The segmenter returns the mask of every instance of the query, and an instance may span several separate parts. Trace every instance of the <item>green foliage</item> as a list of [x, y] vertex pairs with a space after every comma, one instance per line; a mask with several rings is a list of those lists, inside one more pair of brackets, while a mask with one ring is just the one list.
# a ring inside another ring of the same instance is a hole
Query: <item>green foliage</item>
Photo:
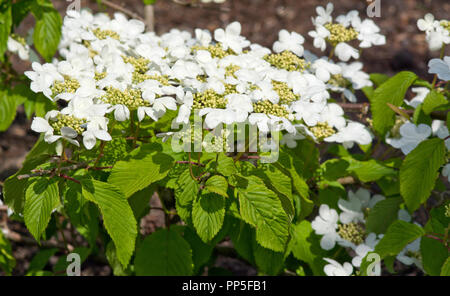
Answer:
[[135, 218], [126, 198], [118, 188], [111, 184], [94, 180], [85, 180], [82, 184], [82, 193], [85, 198], [98, 206], [103, 216], [103, 222], [105, 227], [112, 239], [116, 247], [117, 256], [124, 269], [128, 264], [130, 259], [134, 251], [136, 237], [137, 235], [137, 227]]
[[444, 163], [446, 150], [445, 145], [443, 140], [438, 138], [434, 138], [420, 143], [412, 152], [407, 155], [400, 169], [400, 191], [409, 210], [414, 211], [429, 198], [432, 189], [438, 176], [438, 170]]
[[45, 178], [30, 179], [25, 195], [24, 216], [25, 223], [28, 229], [37, 241], [39, 241], [50, 220], [51, 214], [60, 204], [58, 186], [54, 179], [53, 180]]
[[58, 47], [59, 42], [61, 38], [61, 32], [62, 20], [60, 15], [57, 10], [53, 8], [53, 6], [50, 1], [43, 1], [43, 3], [37, 3], [33, 5], [32, 11], [34, 16], [36, 20], [36, 24], [34, 29], [33, 38], [34, 43], [36, 48], [41, 55], [48, 61], [50, 61], [56, 51]]
[[223, 224], [225, 213], [225, 201], [223, 196], [213, 193], [203, 193], [195, 199], [193, 203], [192, 216], [193, 224], [197, 232], [201, 239], [205, 242], [209, 242], [218, 233], [221, 228]]
[[179, 233], [172, 229], [161, 229], [146, 237], [140, 244], [137, 250], [134, 263], [135, 265], [136, 275], [143, 276], [143, 275], [152, 276], [158, 275], [159, 276], [169, 275], [173, 276], [192, 275], [192, 251], [189, 244]]
[[378, 202], [370, 211], [368, 217], [366, 227], [369, 232], [373, 232], [377, 234], [381, 234], [386, 232], [391, 223], [397, 219], [397, 215], [402, 199], [401, 197], [393, 197]]
[[7, 49], [7, 43], [8, 37], [10, 33], [12, 25], [12, 19], [11, 2], [9, 1], [5, 1], [0, 4], [0, 61], [3, 62], [4, 60], [4, 54]]
[[400, 106], [403, 102], [403, 100], [407, 91], [417, 78], [415, 74], [411, 72], [400, 72], [380, 85], [375, 91], [373, 96], [371, 99], [371, 109], [373, 117], [373, 124], [375, 131], [384, 136], [388, 130], [394, 125], [394, 120], [395, 112], [386, 104], [389, 103], [395, 106]]
[[427, 115], [438, 108], [444, 106], [448, 109], [449, 105], [448, 107], [449, 102], [448, 101], [443, 94], [435, 90], [431, 90], [425, 99], [423, 103], [423, 107], [422, 108], [425, 113]]
[[420, 226], [400, 220], [397, 220], [388, 227], [386, 233], [380, 241], [375, 248], [375, 252], [379, 254], [382, 259], [390, 255], [393, 256], [397, 255], [406, 245], [425, 234], [425, 232]]
[[7, 275], [11, 275], [12, 271], [16, 265], [16, 261], [14, 257], [13, 257], [11, 245], [10, 243], [4, 235], [2, 231], [0, 229], [0, 270], [3, 270]]
[[16, 110], [17, 106], [15, 98], [12, 96], [8, 95], [8, 90], [1, 90], [0, 88], [0, 132], [3, 131], [7, 130], [13, 121], [16, 115]]

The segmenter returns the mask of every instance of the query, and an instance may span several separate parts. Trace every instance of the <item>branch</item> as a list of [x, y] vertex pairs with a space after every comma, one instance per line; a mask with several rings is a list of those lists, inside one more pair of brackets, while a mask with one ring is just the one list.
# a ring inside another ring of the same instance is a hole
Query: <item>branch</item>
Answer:
[[340, 178], [336, 181], [338, 182], [342, 185], [346, 185], [355, 184], [356, 182], [356, 180], [351, 176], [346, 177]]
[[[78, 183], [79, 181], [72, 178], [64, 174], [60, 173], [56, 174], [56, 168], [49, 170], [43, 170], [39, 169], [30, 171], [33, 173], [29, 174], [23, 174], [16, 177], [20, 180], [38, 176], [51, 175], [56, 175], [65, 179], [73, 181]], [[59, 168], [59, 171], [72, 171], [83, 168], [89, 170], [89, 169], [94, 170], [112, 169], [112, 166], [101, 167], [91, 166], [87, 163], [79, 163], [73, 165]]]
[[154, 5], [145, 5], [144, 10], [145, 19], [145, 23], [149, 31], [153, 32], [154, 30], [154, 18], [155, 20], [154, 13]]
[[145, 20], [137, 14], [123, 7], [118, 4], [111, 2], [107, 0], [102, 0], [101, 3], [109, 7], [122, 12], [127, 15], [135, 19], [137, 19], [145, 23]]
[[206, 165], [200, 163], [187, 161], [176, 161], [176, 163], [181, 164], [190, 164], [203, 167]]

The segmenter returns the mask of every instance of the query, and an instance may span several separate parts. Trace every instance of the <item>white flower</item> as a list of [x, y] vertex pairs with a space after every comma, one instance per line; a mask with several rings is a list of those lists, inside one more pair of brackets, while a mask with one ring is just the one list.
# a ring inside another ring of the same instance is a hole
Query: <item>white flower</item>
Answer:
[[353, 271], [353, 267], [350, 263], [346, 262], [342, 265], [336, 261], [332, 259], [326, 258], [322, 258], [330, 264], [325, 265], [324, 267], [324, 271], [327, 276], [349, 276], [351, 275]]
[[450, 183], [450, 163], [449, 163], [445, 165], [442, 170], [442, 174], [444, 177], [448, 177], [447, 178]]
[[438, 25], [439, 27], [439, 22], [434, 18], [433, 14], [429, 13], [424, 16], [424, 19], [419, 19], [417, 22], [417, 26], [421, 31], [430, 32], [434, 30]]
[[345, 27], [349, 27], [351, 25], [355, 22], [360, 22], [359, 13], [357, 10], [351, 10], [345, 15], [341, 15], [336, 18], [336, 22], [341, 24]]
[[211, 43], [212, 39], [211, 33], [207, 30], [197, 29], [195, 29], [195, 34], [196, 38], [202, 46], [207, 46]]
[[410, 122], [405, 122], [400, 128], [400, 138], [386, 138], [386, 143], [387, 143], [395, 148], [400, 149], [405, 155], [409, 153], [416, 148], [419, 144], [430, 136], [432, 132], [432, 130], [430, 126], [423, 124], [416, 125]]
[[414, 108], [417, 108], [418, 105], [421, 104], [429, 93], [430, 91], [428, 88], [424, 87], [416, 87], [411, 89], [413, 92], [417, 94], [414, 98], [409, 101], [405, 99], [405, 103], [410, 106]]
[[325, 107], [321, 113], [322, 122], [323, 121], [327, 122], [331, 127], [334, 127], [338, 129], [342, 129], [346, 125], [346, 121], [344, 117], [344, 112], [342, 108], [337, 104], [333, 103], [330, 103]]
[[320, 244], [321, 248], [325, 250], [329, 250], [333, 249], [336, 243], [340, 238], [336, 231], [338, 224], [337, 224], [339, 217], [337, 211], [333, 209], [330, 209], [328, 205], [322, 204], [319, 209], [319, 215], [312, 221], [311, 225], [317, 235], [324, 235], [321, 239]]
[[352, 264], [356, 267], [360, 267], [363, 258], [370, 252], [374, 251], [376, 245], [379, 241], [379, 239], [377, 239], [377, 235], [374, 233], [370, 233], [366, 238], [364, 243], [360, 244], [354, 248], [356, 255], [352, 260]]
[[373, 84], [370, 79], [370, 75], [362, 71], [364, 65], [360, 62], [354, 62], [350, 64], [342, 63], [337, 64], [341, 67], [343, 77], [347, 79], [352, 83], [352, 87], [355, 89], [361, 89], [367, 86], [372, 86]]
[[321, 6], [316, 7], [316, 12], [318, 16], [314, 19], [315, 18], [312, 19], [314, 25], [324, 25], [327, 23], [328, 23], [332, 22], [332, 18], [331, 15], [334, 9], [334, 7], [333, 3], [328, 3], [326, 7], [327, 8], [325, 8]]
[[304, 49], [302, 45], [303, 44], [305, 40], [300, 34], [293, 32], [289, 33], [288, 31], [283, 29], [279, 33], [279, 40], [274, 43], [273, 48], [276, 53], [279, 53], [285, 51], [290, 51], [294, 53], [298, 56], [302, 56], [304, 51]]
[[54, 130], [48, 122], [49, 114], [49, 112], [46, 116], [46, 119], [39, 117], [35, 117], [32, 122], [31, 129], [36, 132], [44, 133], [44, 140], [48, 143], [52, 143], [62, 138], [75, 145], [79, 147], [79, 143], [75, 139], [78, 135], [76, 131], [69, 127], [62, 127], [60, 130], [60, 135], [54, 135]]
[[433, 134], [441, 139], [444, 139], [447, 150], [450, 150], [450, 137], [449, 139], [450, 134], [445, 122], [441, 120], [433, 120], [431, 126]]
[[241, 53], [243, 48], [247, 47], [251, 44], [244, 37], [240, 36], [241, 30], [241, 24], [238, 22], [233, 22], [227, 26], [225, 30], [220, 28], [215, 30], [214, 35], [215, 40], [216, 40], [222, 44], [223, 49], [228, 50], [226, 49], [230, 48], [236, 53]]
[[96, 139], [98, 139], [104, 141], [111, 141], [112, 139], [110, 135], [107, 131], [98, 129], [93, 129], [89, 130], [89, 129], [82, 133], [84, 146], [89, 150], [93, 148], [94, 147], [96, 143]]
[[108, 112], [110, 112], [114, 111], [114, 116], [117, 121], [124, 121], [130, 118], [130, 113], [129, 109], [126, 106], [121, 104], [118, 104], [113, 106], [108, 109]]
[[325, 82], [329, 81], [332, 75], [336, 75], [341, 73], [342, 72], [342, 68], [340, 66], [333, 63], [324, 58], [320, 59], [318, 59], [313, 63], [311, 67], [315, 72], [316, 76], [322, 81]]
[[354, 142], [355, 142], [361, 145], [369, 145], [372, 141], [372, 136], [366, 127], [362, 124], [358, 122], [349, 122], [346, 127], [344, 127], [335, 134], [329, 137], [324, 139], [324, 141], [329, 142], [333, 142], [342, 143], [345, 147], [349, 148], [353, 147]]
[[399, 209], [397, 216], [399, 220], [401, 220], [407, 222], [411, 222], [412, 218], [410, 214], [409, 214], [407, 210], [403, 209]]
[[359, 57], [359, 51], [354, 48], [346, 43], [342, 42], [340, 42], [340, 43], [336, 45], [335, 52], [336, 56], [342, 61], [346, 62], [350, 60], [351, 58], [358, 59]]
[[31, 64], [33, 71], [26, 71], [24, 74], [32, 81], [30, 85], [31, 90], [36, 93], [41, 92], [47, 97], [51, 99], [52, 92], [51, 87], [55, 80], [61, 81], [65, 80], [64, 79], [61, 74], [58, 73], [55, 66], [52, 64], [46, 64], [42, 65], [36, 62]]
[[445, 81], [449, 81], [450, 79], [450, 56], [446, 56], [443, 60], [439, 59], [434, 59], [430, 60], [428, 64], [429, 70], [428, 72], [432, 74], [437, 74], [438, 78]]
[[326, 49], [326, 38], [330, 36], [330, 32], [324, 27], [320, 25], [321, 26], [317, 26], [315, 31], [311, 31], [308, 33], [310, 37], [314, 38], [313, 43], [313, 44], [315, 48], [319, 48], [322, 52], [323, 51]]
[[440, 26], [438, 27], [432, 31], [427, 33], [426, 38], [427, 42], [429, 43], [429, 47], [431, 51], [437, 51], [441, 49], [443, 45], [448, 44], [450, 43], [450, 35], [449, 31], [444, 28]]
[[[420, 244], [421, 238], [419, 238], [414, 241], [406, 246], [396, 257], [397, 260], [406, 265], [410, 265], [414, 264], [418, 267], [422, 269], [422, 262], [413, 254], [418, 254], [420, 250]], [[408, 254], [412, 254], [412, 256], [410, 255]]]
[[338, 202], [338, 207], [343, 211], [339, 216], [340, 221], [345, 224], [353, 222], [364, 222], [363, 205], [367, 205], [370, 199], [370, 192], [366, 189], [360, 187], [356, 193], [350, 190], [348, 193], [348, 200], [340, 198]]
[[30, 50], [28, 45], [27, 44], [23, 44], [19, 42], [13, 38], [9, 36], [8, 38], [7, 45], [8, 50], [12, 52], [13, 53], [17, 53], [22, 60], [28, 60], [29, 58], [29, 52]]
[[352, 25], [358, 32], [358, 38], [361, 42], [359, 46], [362, 48], [369, 48], [373, 45], [377, 46], [386, 44], [386, 37], [380, 34], [380, 28], [375, 24], [373, 20], [367, 19], [361, 22], [358, 17], [358, 19], [352, 19]]

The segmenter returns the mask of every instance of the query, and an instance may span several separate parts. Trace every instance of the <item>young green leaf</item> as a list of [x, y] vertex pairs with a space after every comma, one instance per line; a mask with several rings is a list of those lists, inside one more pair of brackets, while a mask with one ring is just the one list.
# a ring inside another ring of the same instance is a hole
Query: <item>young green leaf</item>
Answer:
[[218, 159], [217, 171], [221, 174], [228, 177], [229, 176], [233, 175], [237, 170], [236, 169], [233, 158], [229, 157], [227, 157], [224, 153], [220, 153]]
[[175, 191], [176, 209], [178, 214], [186, 223], [190, 223], [191, 218], [192, 206], [194, 200], [197, 196], [199, 189], [199, 185], [197, 181], [193, 180], [190, 174], [189, 169], [186, 169], [180, 176], [177, 181], [177, 187]]
[[223, 176], [215, 175], [208, 179], [205, 184], [205, 188], [207, 191], [215, 193], [220, 195], [226, 198], [228, 197], [227, 191], [228, 187], [228, 185], [227, 181]]
[[400, 191], [410, 212], [414, 211], [429, 198], [432, 189], [439, 174], [438, 170], [444, 163], [446, 150], [445, 145], [443, 140], [438, 138], [434, 138], [422, 142], [410, 153], [406, 157], [400, 169]]

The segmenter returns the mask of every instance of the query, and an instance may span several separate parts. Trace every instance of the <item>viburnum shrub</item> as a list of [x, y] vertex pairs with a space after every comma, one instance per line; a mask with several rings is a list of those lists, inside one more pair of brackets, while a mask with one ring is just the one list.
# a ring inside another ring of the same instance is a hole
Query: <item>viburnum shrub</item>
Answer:
[[[450, 41], [450, 22], [427, 15], [417, 22], [419, 29], [425, 32], [432, 51], [441, 50], [441, 58], [429, 61], [429, 72], [436, 75], [431, 83], [406, 70], [391, 77], [382, 74], [367, 74], [358, 60], [368, 47], [384, 45], [387, 40], [373, 20], [361, 18], [356, 10], [333, 18], [333, 4], [318, 8], [313, 21], [315, 29], [308, 33], [315, 47], [327, 55], [318, 57], [302, 48], [306, 38], [297, 33], [281, 30], [272, 50], [251, 42], [241, 35], [241, 26], [237, 21], [212, 32], [195, 28], [195, 34], [175, 29], [161, 35], [145, 31], [144, 23], [117, 13], [112, 17], [83, 10], [66, 12], [58, 44], [59, 56], [46, 64], [33, 62], [31, 71], [26, 72], [33, 95], [21, 99], [25, 106], [37, 98], [51, 108], [30, 109], [29, 114], [36, 113], [30, 128], [41, 135], [18, 172], [5, 181], [3, 195], [11, 219], [23, 221], [37, 242], [57, 237], [60, 228], [67, 253], [79, 253], [83, 262], [91, 256], [106, 257], [115, 275], [184, 275], [203, 274], [205, 266], [213, 266], [216, 247], [229, 240], [238, 257], [257, 267], [260, 274], [337, 275], [381, 275], [379, 263], [382, 259], [384, 273], [395, 273], [394, 262], [415, 266], [428, 275], [450, 275], [449, 246], [450, 212], [448, 182], [450, 178], [449, 95], [450, 57], [443, 58], [445, 47]], [[146, 236], [141, 234], [140, 221], [151, 209], [162, 211], [165, 216], [165, 226]], [[4, 228], [0, 241], [0, 266], [9, 274], [14, 266], [7, 232]], [[26, 60], [30, 48], [21, 37], [9, 35], [6, 49]], [[53, 41], [50, 36], [44, 47], [34, 44], [45, 58], [52, 58], [46, 49]], [[48, 258], [59, 250], [42, 247], [37, 256]], [[161, 208], [149, 207], [151, 196], [160, 199]], [[2, 3], [2, 16], [11, 12], [11, 6]], [[417, 94], [411, 101], [405, 98], [410, 89]], [[57, 267], [61, 270], [68, 264], [63, 256]], [[3, 100], [16, 100], [6, 94], [14, 90], [6, 88]], [[28, 271], [32, 274], [42, 272], [43, 266]], [[41, 7], [43, 14], [53, 12], [52, 8]], [[74, 239], [77, 233], [85, 239], [81, 242]], [[71, 236], [63, 236], [69, 228]]]

